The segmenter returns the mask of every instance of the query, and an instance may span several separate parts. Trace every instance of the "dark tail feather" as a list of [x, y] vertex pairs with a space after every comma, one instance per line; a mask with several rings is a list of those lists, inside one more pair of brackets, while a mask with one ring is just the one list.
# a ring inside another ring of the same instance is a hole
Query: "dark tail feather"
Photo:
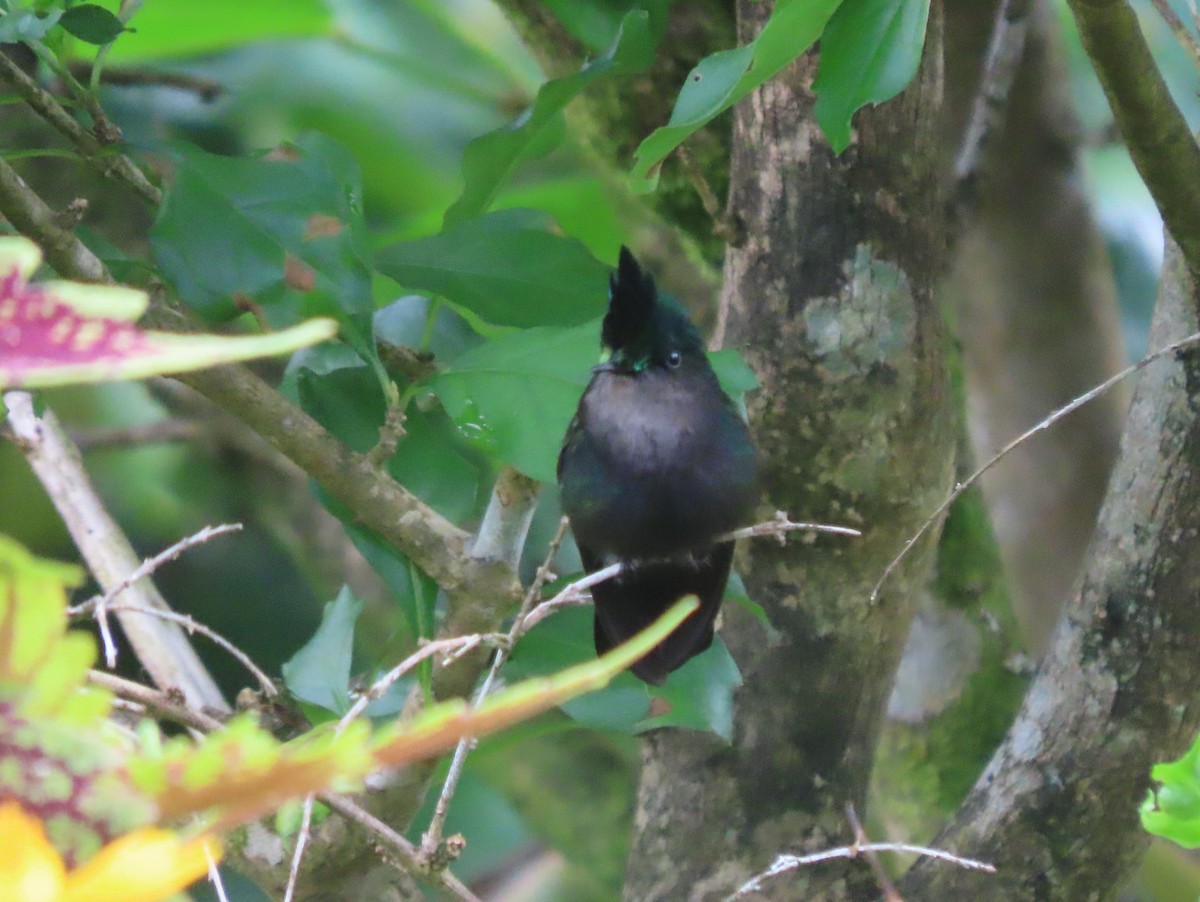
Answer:
[[[707, 554], [689, 561], [641, 563], [619, 577], [594, 586], [592, 590], [595, 606], [594, 636], [597, 653], [601, 654], [647, 627], [680, 598], [694, 593], [700, 600], [700, 608], [684, 621], [677, 629], [630, 669], [645, 682], [657, 685], [692, 657], [710, 647], [714, 633], [714, 623], [724, 593], [733, 554], [733, 542], [715, 545]], [[604, 562], [584, 548], [579, 548], [585, 568], [589, 573], [600, 568]]]

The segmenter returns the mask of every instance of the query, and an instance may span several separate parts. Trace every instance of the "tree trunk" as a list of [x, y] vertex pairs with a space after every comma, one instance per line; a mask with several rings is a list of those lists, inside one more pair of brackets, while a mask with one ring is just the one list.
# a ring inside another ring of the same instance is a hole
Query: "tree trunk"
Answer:
[[[941, 53], [940, 6], [934, 3], [922, 72], [901, 98], [858, 114], [854, 146], [835, 159], [811, 118], [816, 55], [804, 58], [736, 109], [729, 214], [742, 222], [747, 240], [727, 253], [724, 290], [728, 343], [741, 348], [763, 384], [748, 409], [764, 463], [765, 514], [779, 507], [798, 517], [861, 527], [863, 539], [749, 543], [738, 564], [752, 596], [765, 607], [779, 637], [770, 642], [761, 625], [731, 610], [722, 633], [743, 671], [733, 745], [681, 730], [659, 731], [646, 738], [637, 825], [625, 897], [636, 900], [721, 898], [784, 849], [817, 848], [850, 840], [844, 805], [862, 805], [882, 715], [917, 597], [926, 579], [933, 539], [918, 548], [874, 605], [868, 600], [873, 584], [889, 560], [950, 488], [954, 432], [942, 356], [943, 332], [934, 294], [946, 241], [937, 180]], [[800, 875], [807, 887], [775, 885], [782, 898], [844, 898], [860, 875], [873, 887], [869, 871], [832, 865]], [[753, 38], [770, 11], [765, 3], [739, 3], [739, 40]]]

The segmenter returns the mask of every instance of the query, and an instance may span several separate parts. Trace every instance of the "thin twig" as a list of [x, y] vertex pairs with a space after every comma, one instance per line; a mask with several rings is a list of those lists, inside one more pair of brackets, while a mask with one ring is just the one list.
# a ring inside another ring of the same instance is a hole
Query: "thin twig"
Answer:
[[173, 560], [190, 548], [203, 543], [219, 535], [242, 530], [241, 524], [226, 524], [216, 527], [205, 527], [197, 533], [183, 539], [151, 558], [146, 559], [131, 574], [101, 595], [94, 596], [81, 604], [67, 609], [68, 616], [81, 616], [93, 611], [100, 633], [106, 666], [110, 669], [115, 668], [117, 661], [117, 651], [107, 616], [110, 602], [135, 583], [151, 574], [167, 561]]
[[903, 898], [891, 880], [879, 859], [876, 850], [869, 848], [870, 841], [859, 819], [853, 803], [846, 803], [846, 814], [855, 836], [854, 847], [863, 853], [873, 871], [878, 885], [883, 893], [885, 902], [904, 902]]
[[431, 871], [425, 868], [418, 849], [402, 835], [346, 797], [331, 793], [323, 793], [319, 798], [334, 811], [361, 826], [387, 844], [398, 856], [404, 869], [413, 874], [418, 874], [431, 880], [464, 902], [480, 902], [477, 896], [447, 869]]
[[269, 676], [256, 665], [249, 655], [211, 628], [197, 621], [193, 617], [172, 611], [127, 604], [114, 604], [105, 606], [111, 611], [143, 614], [178, 624], [186, 629], [188, 633], [203, 635], [225, 650], [240, 663], [255, 677], [264, 693], [269, 697], [278, 696], [278, 690]]
[[107, 689], [119, 697], [133, 701], [161, 717], [202, 732], [212, 732], [224, 726], [222, 721], [208, 714], [173, 700], [169, 693], [100, 670], [90, 670], [87, 675], [88, 682]]
[[339, 733], [361, 715], [371, 702], [381, 698], [392, 685], [423, 661], [438, 654], [446, 653], [450, 654], [465, 648], [473, 648], [488, 641], [501, 641], [504, 637], [500, 634], [472, 634], [427, 642], [373, 683], [367, 690], [360, 694], [352, 706], [339, 721], [337, 729]]
[[716, 541], [727, 541], [771, 535], [776, 535], [783, 541], [786, 533], [796, 531], [818, 532], [855, 537], [862, 537], [861, 530], [837, 525], [789, 521], [787, 513], [777, 510], [774, 519], [736, 530], [721, 537]]
[[900, 843], [877, 843], [857, 844], [839, 847], [803, 856], [779, 855], [768, 869], [752, 878], [726, 899], [726, 902], [742, 898], [748, 894], [761, 891], [764, 880], [801, 867], [836, 859], [852, 859], [869, 852], [884, 852], [914, 854], [954, 864], [966, 869], [996, 874], [996, 867], [985, 862], [959, 856], [946, 851], [922, 846]]
[[[588, 599], [582, 594], [585, 590], [620, 575], [624, 566], [617, 562], [571, 582], [550, 599], [539, 604], [521, 620], [521, 633], [525, 632], [563, 608], [587, 603]], [[793, 522], [789, 520], [785, 512], [777, 511], [773, 519], [736, 530], [720, 537], [716, 541], [730, 541], [772, 535], [777, 536], [781, 542], [786, 540], [786, 533], [796, 531], [820, 532], [861, 538], [861, 531], [848, 527], [825, 524]]]
[[1156, 10], [1175, 36], [1186, 52], [1191, 56], [1194, 65], [1200, 67], [1200, 44], [1180, 17], [1175, 11], [1168, 0], [1151, 0]]
[[[122, 582], [142, 561], [91, 485], [77, 450], [50, 409], [36, 416], [30, 394], [13, 390], [3, 395], [12, 435], [54, 504], [97, 582], [106, 590]], [[181, 690], [188, 704], [228, 711], [228, 704], [191, 645], [187, 636], [166, 618], [155, 620], [120, 615], [119, 620], [140, 661], [159, 688]], [[136, 599], [139, 607], [170, 612], [170, 608], [150, 580], [144, 579], [128, 589]]]
[[[565, 536], [569, 521], [565, 516], [560, 519], [558, 528], [548, 547], [547, 553], [525, 594], [505, 641], [497, 649], [490, 667], [476, 696], [474, 707], [478, 707], [486, 697], [511, 654], [517, 638], [527, 629], [525, 623], [544, 584], [551, 576], [551, 565]], [[424, 860], [431, 861], [441, 850], [444, 824], [470, 749], [474, 747], [475, 739], [465, 738], [458, 743], [428, 827], [422, 837], [421, 853]]]
[[114, 428], [73, 429], [70, 434], [78, 447], [85, 453], [95, 450], [143, 446], [156, 443], [189, 442], [207, 438], [200, 423], [189, 420], [165, 419], [137, 426]]
[[955, 485], [950, 493], [906, 542], [897, 555], [889, 562], [871, 591], [870, 602], [877, 602], [883, 586], [911, 549], [941, 517], [958, 498], [1009, 453], [1030, 438], [1110, 389], [1124, 379], [1160, 358], [1171, 355], [1200, 342], [1200, 331], [1170, 344], [1152, 353], [1126, 368], [1054, 412], [1046, 418], [1010, 442], [965, 480]]
[[1029, 0], [1000, 0], [984, 66], [971, 114], [955, 164], [955, 173], [958, 201], [963, 203], [969, 200], [977, 181], [987, 140], [1000, 124], [1023, 53], [1028, 25]]
[[282, 902], [292, 902], [305, 848], [308, 842], [310, 835], [315, 794], [310, 793], [304, 799], [301, 825], [298, 831], [284, 896]]
[[[50, 125], [70, 141], [88, 163], [105, 177], [125, 184], [151, 205], [158, 206], [162, 200], [162, 191], [151, 183], [141, 169], [127, 157], [102, 145], [99, 139], [68, 113], [56, 97], [44, 89], [7, 56], [0, 53], [0, 77], [9, 83], [28, 105]], [[97, 110], [88, 109], [94, 116]]]
[[[217, 80], [183, 72], [112, 66], [103, 69], [99, 80], [105, 85], [121, 87], [167, 87], [196, 94], [201, 101], [208, 103], [218, 99], [224, 91], [224, 86]], [[92, 65], [84, 61], [69, 62], [69, 71], [77, 78], [89, 77]]]
[[208, 866], [208, 879], [212, 883], [218, 902], [229, 902], [228, 896], [225, 890], [217, 863], [206, 844], [204, 850]]
[[110, 603], [119, 595], [139, 580], [150, 575], [165, 563], [177, 558], [184, 552], [215, 537], [233, 532], [242, 531], [242, 524], [234, 523], [215, 526], [206, 526], [194, 534], [181, 539], [158, 554], [144, 560], [131, 574], [101, 595], [97, 595], [77, 605], [68, 607], [67, 612], [68, 616], [80, 616], [88, 613], [94, 608]]

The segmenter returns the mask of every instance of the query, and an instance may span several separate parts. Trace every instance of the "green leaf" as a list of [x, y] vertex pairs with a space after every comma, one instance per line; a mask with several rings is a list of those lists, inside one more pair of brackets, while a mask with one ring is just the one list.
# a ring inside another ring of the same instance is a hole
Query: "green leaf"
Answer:
[[328, 5], [320, 0], [254, 0], [248, 3], [243, 0], [155, 0], [141, 6], [130, 23], [135, 27], [113, 46], [107, 61], [118, 64], [142, 63], [210, 54], [269, 39], [328, 36], [334, 33], [336, 24]]
[[118, 17], [108, 10], [98, 5], [85, 3], [72, 7], [64, 12], [60, 20], [62, 27], [75, 37], [89, 44], [102, 45], [112, 42], [126, 29]]
[[350, 708], [349, 685], [353, 647], [354, 626], [363, 608], [363, 602], [355, 597], [348, 587], [343, 587], [334, 601], [326, 604], [321, 624], [312, 638], [288, 661], [282, 665], [282, 673], [289, 692], [297, 698], [341, 716]]
[[679, 93], [668, 125], [657, 129], [641, 143], [636, 152], [631, 177], [635, 191], [648, 192], [656, 188], [659, 169], [665, 158], [688, 137], [772, 77], [809, 48], [817, 39], [842, 0], [779, 0], [771, 16], [756, 39], [742, 47], [713, 54], [701, 61], [689, 74]]
[[611, 45], [606, 52], [588, 63], [577, 73], [548, 81], [541, 86], [533, 104], [512, 123], [473, 140], [464, 150], [462, 165], [464, 186], [462, 194], [446, 213], [445, 225], [450, 226], [479, 215], [490, 208], [499, 190], [520, 162], [533, 156], [535, 151], [543, 153], [550, 150], [541, 139], [547, 127], [556, 122], [564, 107], [594, 81], [606, 76], [621, 76], [643, 71], [651, 65], [659, 35], [651, 34], [649, 12], [636, 8], [626, 14]]
[[461, 355], [449, 369], [435, 375], [429, 383], [461, 432], [485, 450], [534, 479], [553, 482], [560, 443], [590, 376], [590, 367], [598, 357], [599, 325], [594, 321], [572, 329], [534, 328], [493, 340]]
[[32, 10], [20, 9], [0, 17], [0, 44], [19, 43], [26, 41], [38, 41], [44, 39], [50, 31], [59, 21], [63, 14], [63, 10], [53, 10], [41, 16]]
[[731, 347], [708, 353], [708, 359], [716, 374], [721, 385], [725, 392], [735, 398], [744, 393], [757, 389], [759, 384], [756, 374], [746, 363], [740, 352]]
[[437, 235], [396, 244], [377, 253], [377, 268], [407, 288], [435, 293], [472, 311], [490, 324], [526, 327], [538, 325], [575, 325], [604, 313], [609, 269], [590, 255], [581, 243], [529, 226], [529, 211], [505, 210], [454, 225]]
[[373, 303], [365, 246], [365, 227], [362, 217], [360, 181], [356, 161], [348, 151], [324, 135], [311, 134], [267, 157], [248, 159], [216, 156], [187, 145], [175, 145], [176, 177], [150, 235], [160, 269], [187, 303], [210, 320], [227, 319], [240, 313], [234, 298], [244, 296], [260, 302], [273, 325], [286, 324], [313, 310], [338, 314], [368, 336]]
[[[387, 405], [372, 370], [348, 347], [328, 344], [296, 354], [288, 370], [295, 375], [297, 395], [303, 409], [350, 447], [364, 454], [376, 445]], [[459, 453], [463, 443], [454, 425], [443, 411], [410, 408], [404, 426], [405, 432], [387, 466], [396, 480], [452, 521], [461, 522], [474, 511], [480, 477], [479, 469]]]
[[923, 50], [930, 0], [856, 0], [842, 5], [831, 19], [822, 37], [819, 70], [814, 86], [817, 96], [814, 115], [837, 154], [848, 146], [851, 134], [851, 117], [856, 110], [869, 103], [880, 103], [893, 97], [906, 87], [917, 71]]
[[[629, 673], [618, 675], [606, 689], [579, 697], [562, 705], [562, 710], [584, 726], [626, 733], [633, 733], [668, 725], [712, 732], [728, 740], [732, 734], [732, 694], [741, 681], [739, 670], [718, 636], [712, 647], [670, 675], [663, 686], [648, 686]], [[509, 675], [514, 678], [550, 673], [595, 657], [592, 622], [593, 612], [589, 607], [567, 608], [537, 626], [518, 642], [508, 666]], [[665, 710], [650, 717], [651, 702], [656, 699], [655, 708]]]
[[1153, 765], [1150, 779], [1162, 785], [1148, 794], [1140, 809], [1141, 822], [1145, 830], [1155, 835], [1165, 837], [1188, 849], [1200, 848], [1200, 737], [1178, 761]]

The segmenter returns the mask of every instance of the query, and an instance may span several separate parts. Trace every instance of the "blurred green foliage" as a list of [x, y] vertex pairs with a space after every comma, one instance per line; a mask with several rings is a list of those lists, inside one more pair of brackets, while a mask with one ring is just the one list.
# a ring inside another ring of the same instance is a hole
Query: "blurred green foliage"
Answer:
[[[394, 476], [444, 515], [468, 529], [476, 524], [500, 464], [552, 483], [559, 440], [596, 356], [608, 269], [627, 233], [632, 190], [653, 190], [659, 167], [676, 147], [805, 50], [825, 30], [818, 114], [834, 145], [845, 145], [855, 108], [888, 99], [905, 85], [919, 61], [929, 0], [871, 0], [858, 5], [782, 0], [758, 44], [698, 59], [686, 83], [655, 86], [676, 99], [670, 120], [646, 136], [632, 159], [597, 162], [572, 141], [562, 112], [577, 96], [651, 67], [670, 4], [664, 0], [556, 0], [545, 4], [589, 55], [548, 82], [501, 12], [485, 0], [157, 0], [140, 7], [111, 47], [92, 47], [108, 19], [58, 23], [54, 1], [21, 11], [1, 0], [0, 39], [42, 40], [54, 54], [99, 67], [135, 66], [217, 83], [219, 97], [163, 84], [103, 87], [100, 100], [137, 154], [167, 176], [168, 195], [149, 234], [126, 234], [112, 205], [87, 221], [84, 233], [100, 255], [137, 279], [148, 260], [199, 313], [220, 321], [250, 312], [277, 326], [320, 311], [340, 317], [347, 343], [300, 351], [282, 374], [283, 390], [350, 447], [370, 451], [396, 394], [406, 413], [405, 434], [388, 465]], [[241, 446], [217, 442], [92, 451], [87, 465], [123, 525], [147, 554], [211, 521], [243, 520], [248, 532], [190, 553], [158, 577], [171, 602], [232, 637], [310, 706], [340, 711], [354, 679], [370, 679], [435, 630], [439, 591], [416, 567], [317, 491], [380, 579], [362, 614], [313, 558], [301, 526], [312, 511], [282, 499], [298, 489]], [[448, 827], [469, 837], [460, 872], [466, 878], [500, 874], [507, 863], [553, 847], [562, 899], [613, 899], [621, 882], [637, 762], [627, 732], [671, 722], [729, 737], [737, 666], [719, 643], [668, 682], [654, 711], [646, 687], [629, 677], [484, 747], [471, 759]], [[1089, 141], [1088, 182], [1113, 252], [1132, 354], [1142, 348], [1161, 244], [1154, 207], [1111, 135], [1107, 109], [1064, 11], [1072, 84]], [[0, 527], [48, 556], [71, 556], [65, 536], [18, 455], [0, 444]], [[159, 396], [143, 385], [51, 392], [46, 400], [76, 428], [145, 425], [167, 416]], [[518, 646], [510, 676], [545, 672], [591, 655], [589, 612], [574, 609], [548, 620]], [[1137, 5], [1168, 78], [1193, 124], [1200, 115], [1196, 70], [1144, 1]], [[1002, 729], [1016, 690], [1007, 684], [999, 709], [982, 686], [962, 701], [962, 722], [988, 722], [988, 742]], [[556, 491], [547, 485], [521, 566], [526, 578], [541, 559], [557, 521]], [[436, 366], [424, 372], [385, 371], [374, 340], [431, 353]], [[754, 378], [737, 356], [723, 351], [718, 369], [733, 391], [752, 390]], [[953, 784], [935, 790], [947, 805], [959, 797], [987, 749], [974, 748]], [[245, 678], [228, 659], [202, 649], [228, 689]], [[555, 563], [567, 575], [579, 566], [569, 539]], [[939, 756], [961, 751], [952, 741], [929, 738]]]

